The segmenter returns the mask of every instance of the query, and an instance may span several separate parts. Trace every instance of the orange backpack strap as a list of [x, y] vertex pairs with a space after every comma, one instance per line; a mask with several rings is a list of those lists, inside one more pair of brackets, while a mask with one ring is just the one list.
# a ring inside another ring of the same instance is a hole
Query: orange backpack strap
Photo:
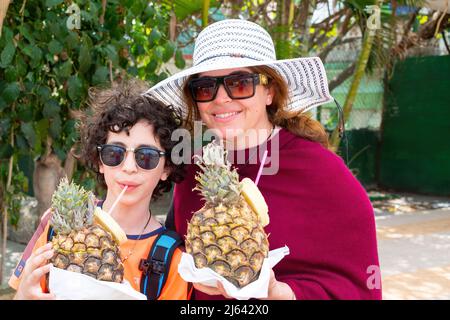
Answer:
[[180, 236], [175, 231], [164, 229], [162, 233], [156, 238], [151, 248], [147, 259], [141, 259], [139, 268], [142, 272], [140, 287], [141, 292], [146, 295], [148, 300], [156, 300], [160, 295], [167, 279], [173, 254], [176, 248], [180, 246], [183, 242]]

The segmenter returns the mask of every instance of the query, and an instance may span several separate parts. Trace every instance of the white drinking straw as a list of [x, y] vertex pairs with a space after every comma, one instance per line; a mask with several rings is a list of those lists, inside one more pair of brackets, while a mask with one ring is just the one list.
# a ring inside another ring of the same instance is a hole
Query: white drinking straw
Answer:
[[255, 181], [255, 184], [258, 185], [259, 180], [263, 170], [263, 168], [265, 164], [265, 162], [268, 152], [269, 151], [265, 150], [263, 156], [259, 170]]
[[117, 204], [120, 200], [121, 198], [124, 194], [128, 187], [128, 185], [126, 185], [113, 204], [108, 213], [108, 214], [112, 215], [111, 214]]

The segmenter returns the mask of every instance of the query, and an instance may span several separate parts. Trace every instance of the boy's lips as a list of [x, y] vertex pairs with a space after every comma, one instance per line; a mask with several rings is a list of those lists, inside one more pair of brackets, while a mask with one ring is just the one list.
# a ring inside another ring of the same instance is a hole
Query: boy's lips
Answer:
[[135, 183], [125, 182], [118, 182], [119, 185], [121, 189], [125, 188], [126, 185], [127, 187], [127, 191], [133, 190], [134, 189], [139, 186], [139, 185]]

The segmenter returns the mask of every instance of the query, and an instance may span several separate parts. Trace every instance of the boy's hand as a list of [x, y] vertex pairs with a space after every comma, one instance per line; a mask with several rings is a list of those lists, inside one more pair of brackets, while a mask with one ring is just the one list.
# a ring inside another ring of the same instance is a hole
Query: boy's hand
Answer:
[[49, 259], [53, 256], [54, 252], [51, 242], [37, 249], [28, 259], [24, 269], [21, 281], [14, 299], [23, 300], [53, 300], [56, 298], [54, 294], [48, 293], [43, 293], [40, 284], [40, 279], [49, 272], [51, 264], [46, 264]]

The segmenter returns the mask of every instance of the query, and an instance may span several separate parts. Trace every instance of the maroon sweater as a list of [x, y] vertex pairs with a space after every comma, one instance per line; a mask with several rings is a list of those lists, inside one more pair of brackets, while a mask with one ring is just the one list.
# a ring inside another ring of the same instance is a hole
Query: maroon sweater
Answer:
[[[274, 268], [276, 279], [286, 283], [294, 290], [297, 299], [381, 299], [381, 288], [373, 290], [370, 279], [379, 266], [373, 209], [365, 191], [340, 158], [320, 145], [296, 136], [283, 128], [279, 133], [279, 172], [275, 175], [265, 175], [261, 176], [258, 186], [264, 196], [269, 208], [270, 223], [265, 229], [269, 235], [270, 251], [287, 245], [291, 251]], [[194, 212], [201, 208], [204, 204], [197, 191], [192, 191], [195, 185], [194, 177], [198, 167], [190, 164], [185, 180], [176, 186], [174, 192], [174, 204], [175, 226], [178, 233], [185, 236], [188, 222]], [[241, 179], [247, 177], [255, 181], [260, 163], [250, 165], [236, 165]], [[216, 299], [225, 297], [209, 296], [197, 291], [194, 299]], [[269, 141], [268, 149], [271, 156]]]

